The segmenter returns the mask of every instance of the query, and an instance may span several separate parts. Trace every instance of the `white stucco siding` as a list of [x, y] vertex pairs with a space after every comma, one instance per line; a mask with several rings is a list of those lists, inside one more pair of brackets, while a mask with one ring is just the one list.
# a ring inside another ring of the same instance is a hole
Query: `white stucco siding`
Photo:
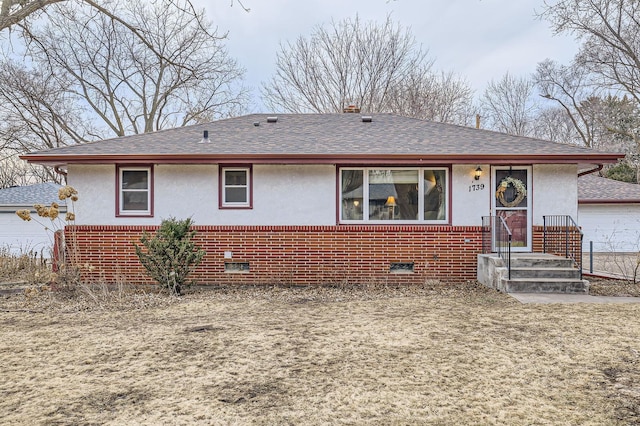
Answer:
[[331, 225], [336, 223], [336, 188], [335, 184], [336, 174], [335, 167], [331, 165], [253, 165], [253, 209], [217, 209], [218, 203], [216, 194], [216, 206], [207, 220], [209, 224], [235, 225]]
[[[218, 188], [218, 165], [154, 165], [154, 216], [149, 218], [141, 217], [116, 217], [116, 169], [114, 165], [70, 165], [69, 170], [69, 184], [78, 189], [80, 198], [76, 206], [77, 223], [94, 225], [127, 224], [155, 224], [170, 216], [181, 218], [191, 217], [199, 225], [331, 225], [336, 223], [336, 168], [332, 165], [253, 165], [253, 205], [251, 209], [219, 209]], [[573, 165], [535, 165], [532, 175], [533, 222], [537, 225], [542, 224], [542, 215], [569, 215], [577, 219], [577, 167]], [[480, 164], [483, 174], [479, 180], [474, 180], [474, 172], [478, 164], [453, 165], [450, 173], [451, 185], [450, 223], [455, 226], [477, 226], [481, 224], [481, 217], [490, 215], [493, 193], [491, 166]]]
[[[76, 224], [82, 225], [85, 224], [90, 225], [101, 224], [106, 225], [115, 223], [115, 184], [116, 180], [115, 173], [115, 165], [68, 165], [68, 184], [77, 190], [79, 199], [74, 206], [76, 217]], [[71, 205], [69, 209], [71, 212]]]
[[117, 217], [115, 212], [116, 192], [115, 166], [70, 165], [69, 170], [69, 184], [78, 189], [80, 198], [76, 205], [76, 223], [89, 225], [134, 224], [158, 224], [161, 220], [172, 216], [178, 218], [191, 217], [198, 225], [322, 225], [335, 224], [336, 219], [335, 166], [329, 165], [253, 165], [253, 209], [219, 209], [218, 190], [218, 167], [214, 165], [154, 165], [154, 216], [149, 218], [141, 217]]
[[[543, 225], [543, 215], [571, 215], [576, 221], [577, 215], [577, 165], [534, 165], [532, 169], [532, 186], [529, 190], [532, 202], [533, 225]], [[487, 216], [491, 214], [491, 204], [494, 194], [491, 169], [489, 165], [479, 164], [483, 171], [481, 178], [476, 182], [473, 176], [478, 164], [470, 164], [466, 165], [454, 165], [452, 169], [452, 224], [457, 226], [472, 225], [481, 225], [481, 216]], [[480, 189], [473, 185], [481, 185]]]
[[543, 215], [570, 215], [573, 219], [577, 221], [578, 214], [577, 205], [577, 166], [571, 164], [567, 165], [533, 165], [532, 181], [533, 221], [533, 225], [543, 225]]
[[451, 221], [453, 226], [480, 226], [482, 223], [482, 216], [486, 216], [490, 215], [491, 198], [490, 169], [489, 165], [480, 164], [480, 166], [483, 172], [479, 180], [474, 179], [476, 169], [479, 164], [466, 164], [452, 166], [452, 214]]
[[640, 248], [640, 205], [634, 204], [580, 204], [579, 209], [578, 223], [582, 228], [584, 236], [583, 243], [583, 251], [588, 252], [592, 240], [594, 252], [638, 252]]
[[199, 225], [217, 224], [212, 220], [218, 209], [218, 170], [216, 165], [155, 165], [154, 170], [154, 219], [148, 219], [154, 223], [158, 223], [162, 220], [171, 217], [179, 219], [191, 218]]
[[[46, 230], [45, 225], [51, 220], [40, 218], [42, 225], [33, 220], [28, 222], [24, 221], [17, 216], [14, 211], [0, 211], [0, 251], [8, 250], [12, 254], [16, 255], [27, 254], [31, 252], [43, 255], [45, 258], [49, 258], [53, 244], [53, 231]], [[31, 206], [16, 206], [16, 210], [27, 208], [31, 208]], [[34, 213], [32, 213], [33, 218], [38, 216]]]

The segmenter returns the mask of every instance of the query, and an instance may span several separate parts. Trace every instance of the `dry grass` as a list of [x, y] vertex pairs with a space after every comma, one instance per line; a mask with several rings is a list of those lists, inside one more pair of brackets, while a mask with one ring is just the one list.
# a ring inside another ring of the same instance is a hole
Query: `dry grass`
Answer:
[[50, 268], [42, 255], [33, 251], [23, 250], [21, 255], [17, 255], [10, 253], [8, 248], [0, 246], [0, 283], [10, 281], [16, 283], [26, 283], [30, 284], [43, 283], [48, 281], [51, 273]]
[[611, 296], [625, 296], [640, 297], [640, 283], [634, 283], [630, 281], [622, 279], [617, 279], [617, 280], [586, 277], [590, 283], [589, 293], [592, 295]]
[[[193, 292], [181, 298], [112, 289], [120, 297], [98, 289], [86, 289], [95, 295], [52, 295], [44, 290], [30, 295], [9, 295], [0, 300], [0, 357], [4, 369], [0, 379], [0, 423], [17, 425], [52, 424], [439, 424], [569, 425], [640, 424], [640, 305], [521, 305], [508, 296], [470, 284], [450, 287], [431, 283], [421, 288], [388, 288], [380, 285], [363, 288], [223, 288], [213, 291]], [[101, 291], [102, 302], [90, 302]], [[131, 303], [131, 298], [145, 301]]]

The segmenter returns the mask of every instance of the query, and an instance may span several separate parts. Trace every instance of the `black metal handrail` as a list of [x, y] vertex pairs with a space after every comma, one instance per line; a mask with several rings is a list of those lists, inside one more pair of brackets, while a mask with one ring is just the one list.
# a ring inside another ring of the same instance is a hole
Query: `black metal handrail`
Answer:
[[496, 252], [506, 265], [508, 273], [508, 279], [511, 279], [511, 260], [512, 238], [512, 233], [502, 216], [482, 216], [482, 235], [483, 253], [489, 253]]
[[570, 215], [550, 215], [548, 216], [543, 216], [543, 249], [544, 253], [558, 255], [573, 260], [575, 266], [579, 269], [581, 279], [582, 277], [582, 243], [584, 235], [580, 228]]

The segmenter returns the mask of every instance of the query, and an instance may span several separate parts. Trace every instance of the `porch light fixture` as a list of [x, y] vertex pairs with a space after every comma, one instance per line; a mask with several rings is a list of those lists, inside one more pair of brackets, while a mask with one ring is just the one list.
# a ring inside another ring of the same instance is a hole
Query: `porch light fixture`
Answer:
[[210, 140], [208, 134], [208, 130], [204, 130], [203, 133], [203, 137], [200, 143], [210, 143]]
[[474, 178], [475, 180], [479, 180], [481, 176], [483, 171], [482, 170], [480, 166], [479, 165], [475, 171], [475, 175]]

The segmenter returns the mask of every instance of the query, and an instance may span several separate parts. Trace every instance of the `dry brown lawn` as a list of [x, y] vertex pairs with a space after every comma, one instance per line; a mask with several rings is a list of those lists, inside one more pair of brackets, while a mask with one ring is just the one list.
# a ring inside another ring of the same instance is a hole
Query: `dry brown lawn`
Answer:
[[244, 288], [194, 292], [180, 298], [151, 294], [121, 294], [102, 298], [99, 290], [81, 295], [44, 292], [0, 296], [0, 423], [13, 425], [100, 424], [196, 425], [257, 424], [390, 424], [619, 425], [640, 424], [640, 305], [522, 305], [508, 296], [471, 284], [446, 286], [433, 284], [420, 288]]

